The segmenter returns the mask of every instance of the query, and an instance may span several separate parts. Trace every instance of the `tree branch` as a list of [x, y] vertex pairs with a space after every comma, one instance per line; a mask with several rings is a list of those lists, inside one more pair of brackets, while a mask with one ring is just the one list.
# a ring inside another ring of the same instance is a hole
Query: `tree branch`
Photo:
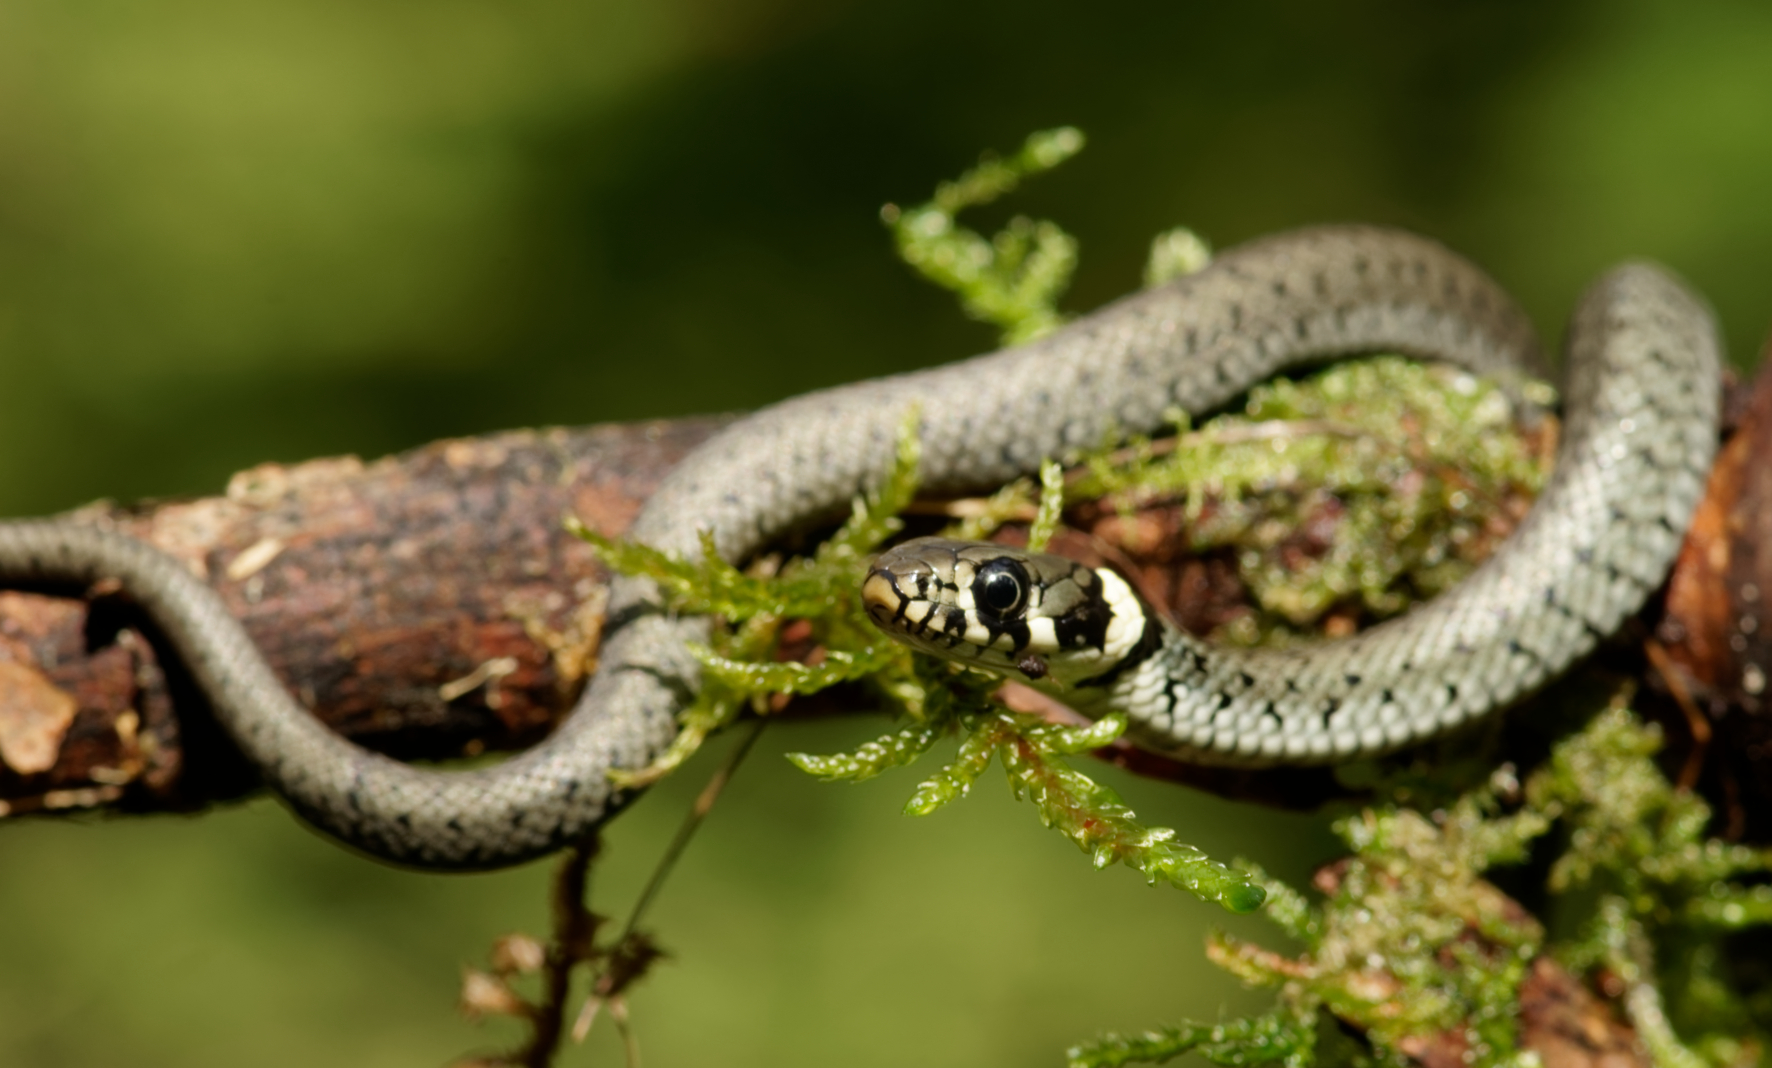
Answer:
[[[236, 475], [221, 497], [81, 508], [75, 517], [124, 529], [185, 560], [223, 595], [295, 694], [333, 728], [365, 745], [403, 757], [437, 758], [521, 748], [544, 736], [571, 704], [594, 662], [606, 573], [559, 519], [570, 510], [604, 535], [621, 535], [664, 472], [723, 423], [716, 418], [495, 434], [440, 442], [367, 464], [350, 457], [254, 468]], [[65, 812], [102, 807], [132, 811], [192, 810], [254, 789], [254, 777], [219, 731], [145, 618], [114, 590], [0, 590], [0, 813]], [[1657, 639], [1650, 688], [1666, 697], [1678, 763], [1696, 754], [1734, 836], [1764, 836], [1772, 809], [1772, 754], [1766, 717], [1731, 714], [1759, 709], [1772, 660], [1772, 627], [1758, 625], [1764, 598], [1771, 595], [1772, 467], [1755, 459], [1772, 455], [1772, 376], [1751, 387], [1733, 391], [1734, 429], [1666, 598], [1646, 619]], [[1121, 746], [1100, 754], [1132, 770], [1238, 799], [1305, 809], [1347, 792], [1327, 769], [1252, 771], [1192, 767]], [[1192, 627], [1207, 628], [1247, 603], [1229, 561], [1162, 552], [1149, 560], [1114, 560]], [[831, 691], [790, 706], [804, 715], [852, 709], [853, 692]], [[1173, 505], [1141, 512], [1134, 522], [1166, 528], [1177, 522]], [[1097, 557], [1103, 541], [1083, 533], [1067, 551]], [[1725, 745], [1696, 749], [1712, 722]]]

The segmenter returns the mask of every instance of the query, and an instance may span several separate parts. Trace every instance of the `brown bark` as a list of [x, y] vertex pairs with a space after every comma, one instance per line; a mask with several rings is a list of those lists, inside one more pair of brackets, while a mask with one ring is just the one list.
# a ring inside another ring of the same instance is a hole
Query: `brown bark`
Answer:
[[[522, 747], [546, 735], [593, 666], [605, 573], [586, 547], [561, 526], [568, 511], [606, 535], [622, 533], [663, 474], [721, 423], [704, 420], [517, 432], [440, 442], [366, 465], [352, 457], [255, 468], [233, 477], [224, 496], [120, 508], [102, 503], [78, 511], [78, 518], [117, 526], [184, 560], [222, 594], [295, 694], [340, 733], [397, 755], [438, 757]], [[146, 620], [112, 590], [0, 591], [0, 811], [13, 813], [112, 806], [135, 810], [190, 809], [251, 789], [253, 776], [222, 738]]]
[[1731, 393], [1728, 415], [1731, 431], [1711, 472], [1707, 492], [1668, 584], [1665, 614], [1657, 621], [1649, 655], [1656, 669], [1651, 676], [1672, 707], [1667, 719], [1682, 761], [1681, 782], [1698, 786], [1720, 806], [1726, 837], [1756, 841], [1772, 839], [1772, 669], [1772, 614], [1765, 603], [1772, 594], [1772, 432], [1772, 374], [1766, 371], [1769, 348], [1754, 382]]
[[1540, 956], [1534, 962], [1519, 992], [1521, 1047], [1538, 1052], [1543, 1068], [1647, 1068], [1652, 1062], [1631, 1028], [1604, 1002], [1563, 967], [1550, 958]]

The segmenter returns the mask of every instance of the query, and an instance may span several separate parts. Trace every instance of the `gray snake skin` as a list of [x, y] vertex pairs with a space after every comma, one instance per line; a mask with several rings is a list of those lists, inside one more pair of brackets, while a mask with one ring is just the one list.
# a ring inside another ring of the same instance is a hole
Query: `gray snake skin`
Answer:
[[[1224, 406], [1253, 383], [1298, 364], [1379, 351], [1442, 360], [1485, 375], [1540, 374], [1539, 350], [1524, 315], [1484, 273], [1436, 243], [1398, 231], [1330, 226], [1280, 235], [1227, 251], [1202, 272], [1121, 300], [1033, 344], [934, 369], [821, 391], [778, 404], [729, 427], [680, 464], [645, 506], [629, 536], [692, 558], [704, 527], [727, 559], [743, 559], [782, 535], [834, 517], [892, 467], [896, 429], [912, 403], [921, 404], [924, 486], [935, 492], [979, 491], [1036, 469], [1041, 459], [1099, 443], [1111, 430], [1155, 431], [1172, 404], [1197, 413]], [[1156, 708], [1169, 678], [1200, 701], [1172, 699], [1138, 728], [1149, 744], [1225, 760], [1316, 763], [1395, 746], [1499, 708], [1568, 665], [1621, 624], [1662, 580], [1701, 492], [1717, 437], [1719, 345], [1705, 305], [1657, 268], [1630, 265], [1608, 274], [1583, 297], [1570, 332], [1564, 430], [1555, 475], [1520, 530], [1471, 578], [1429, 605], [1353, 639], [1290, 654], [1230, 655], [1180, 638], [1146, 661], [1168, 674], [1126, 673]], [[533, 858], [592, 830], [626, 800], [606, 773], [648, 765], [673, 738], [676, 716], [699, 683], [686, 643], [706, 636], [707, 621], [662, 613], [648, 582], [617, 581], [599, 670], [568, 720], [544, 744], [488, 769], [454, 773], [402, 765], [333, 736], [283, 689], [260, 653], [210, 589], [167, 555], [116, 533], [53, 520], [0, 523], [0, 579], [85, 582], [114, 577], [155, 619], [210, 699], [221, 722], [270, 785], [309, 821], [348, 844], [397, 863], [432, 868], [491, 868]]]

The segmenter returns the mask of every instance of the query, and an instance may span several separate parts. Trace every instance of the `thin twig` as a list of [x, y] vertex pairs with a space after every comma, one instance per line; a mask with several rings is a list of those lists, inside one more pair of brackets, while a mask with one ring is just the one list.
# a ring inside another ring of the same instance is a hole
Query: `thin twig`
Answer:
[[592, 955], [596, 920], [585, 905], [591, 863], [600, 849], [600, 838], [594, 834], [569, 848], [558, 869], [553, 889], [554, 937], [545, 965], [543, 999], [531, 1015], [532, 1032], [528, 1042], [513, 1058], [525, 1068], [548, 1068], [559, 1048], [573, 969]]
[[722, 764], [715, 772], [699, 795], [655, 868], [649, 881], [633, 907], [616, 942], [618, 946], [632, 935], [682, 853], [766, 725], [766, 719], [760, 717], [752, 720]]
[[1699, 708], [1691, 693], [1682, 670], [1674, 663], [1663, 645], [1652, 637], [1645, 640], [1644, 649], [1650, 664], [1663, 680], [1676, 704], [1684, 714], [1693, 743], [1683, 763], [1677, 784], [1681, 790], [1690, 790], [1696, 785], [1702, 772], [1712, 734], [1710, 721]]
[[639, 925], [673, 868], [768, 721], [759, 717], [750, 722], [733, 748], [703, 788], [666, 849], [628, 915], [617, 938], [596, 954], [601, 966], [593, 980], [591, 992], [572, 1027], [574, 1041], [583, 1041], [602, 1007], [606, 1004], [625, 1046], [628, 1068], [639, 1068], [638, 1042], [629, 1024], [623, 993], [662, 953], [650, 939], [638, 931]]

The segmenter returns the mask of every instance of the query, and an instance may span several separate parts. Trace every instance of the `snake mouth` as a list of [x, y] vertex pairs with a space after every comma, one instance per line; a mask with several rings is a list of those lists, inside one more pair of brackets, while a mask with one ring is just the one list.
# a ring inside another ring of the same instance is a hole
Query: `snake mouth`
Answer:
[[862, 585], [861, 594], [864, 608], [875, 625], [886, 631], [909, 635], [913, 621], [906, 614], [914, 600], [899, 589], [894, 573], [877, 565], [869, 573]]
[[[930, 597], [927, 591], [940, 589], [942, 585], [938, 571], [928, 563], [892, 549], [882, 556], [870, 570], [860, 589], [863, 605], [872, 622], [882, 631], [915, 648], [951, 659], [958, 647], [970, 647], [954, 624], [964, 617], [940, 599]], [[983, 654], [983, 649], [973, 649], [973, 655]]]

